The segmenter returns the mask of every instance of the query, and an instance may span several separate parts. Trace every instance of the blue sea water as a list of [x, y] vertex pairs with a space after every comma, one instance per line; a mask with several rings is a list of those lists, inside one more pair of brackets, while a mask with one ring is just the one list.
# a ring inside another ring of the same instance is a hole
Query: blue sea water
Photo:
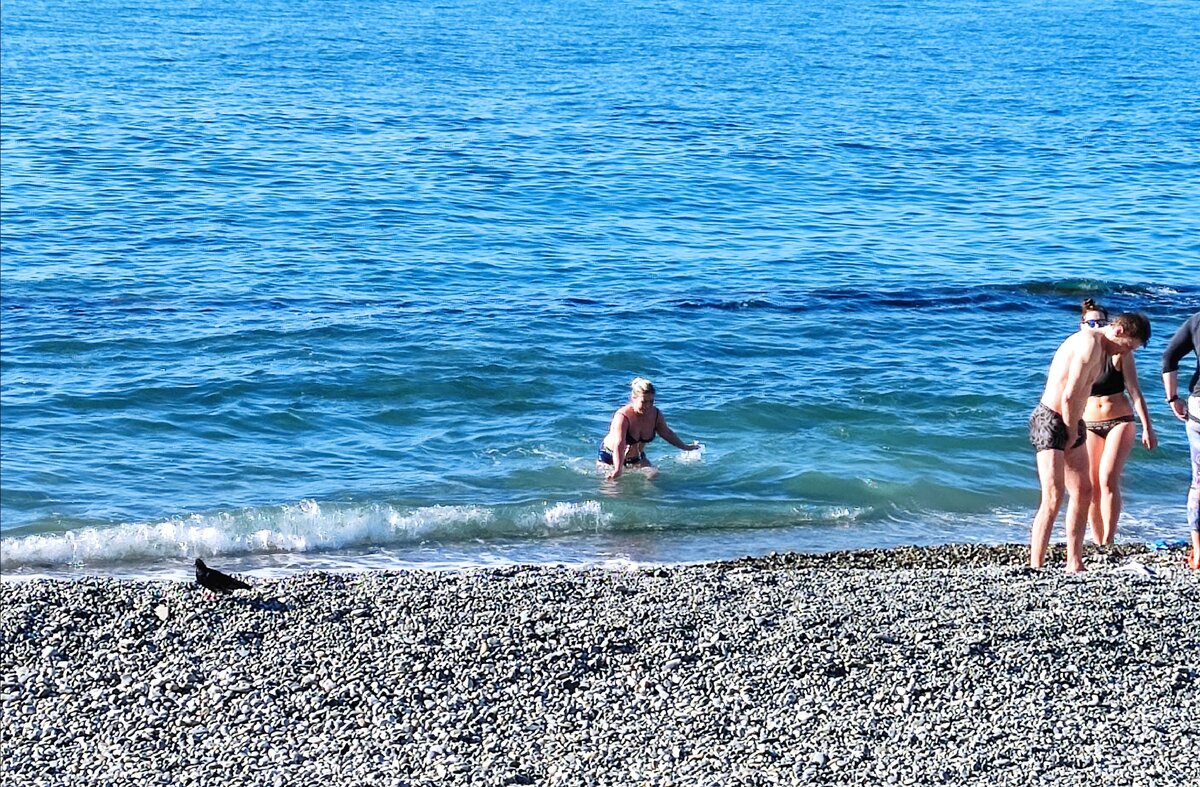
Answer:
[[[1162, 404], [1158, 359], [1167, 336], [1200, 305], [1200, 60], [1194, 56], [1200, 6], [1188, 0], [838, 2], [418, 2], [2, 0], [0, 111], [0, 568], [7, 577], [85, 573], [182, 577], [197, 554], [241, 570], [487, 565], [500, 562], [631, 563], [703, 560], [755, 553], [966, 541], [1024, 541], [1038, 495], [1026, 424], [1055, 346], [1076, 327], [1078, 301], [1087, 296], [1150, 316], [1156, 335], [1137, 360], [1162, 446], [1135, 450], [1126, 473], [1122, 539], [1183, 536], [1187, 463], [1182, 429]], [[598, 442], [636, 374], [655, 380], [659, 404], [675, 431], [706, 446], [699, 458], [655, 441], [648, 452], [662, 472], [603, 484], [593, 463]]]

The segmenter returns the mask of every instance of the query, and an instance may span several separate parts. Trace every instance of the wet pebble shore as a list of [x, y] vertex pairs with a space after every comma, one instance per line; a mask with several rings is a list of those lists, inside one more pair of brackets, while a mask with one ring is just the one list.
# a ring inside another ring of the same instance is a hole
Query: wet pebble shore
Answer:
[[647, 785], [896, 784], [1196, 784], [1200, 743], [1200, 573], [1181, 570], [1182, 553], [1150, 553], [1136, 546], [1089, 556], [1087, 575], [1025, 569], [1022, 547], [953, 546], [816, 556], [782, 555], [705, 565], [628, 571], [520, 567], [453, 573], [302, 574], [217, 599], [189, 585], [97, 579], [0, 583], [0, 755], [8, 784]]

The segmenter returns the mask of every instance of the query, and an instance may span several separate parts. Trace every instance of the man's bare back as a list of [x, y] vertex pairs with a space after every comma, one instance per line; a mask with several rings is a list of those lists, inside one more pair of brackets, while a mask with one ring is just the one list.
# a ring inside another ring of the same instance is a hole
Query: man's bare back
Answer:
[[[1091, 387], [1104, 369], [1104, 359], [1108, 353], [1101, 331], [1081, 330], [1067, 338], [1060, 346], [1052, 359], [1041, 403], [1061, 416], [1069, 431], [1074, 430], [1084, 411]], [[1077, 438], [1078, 434], [1068, 434], [1068, 446]]]

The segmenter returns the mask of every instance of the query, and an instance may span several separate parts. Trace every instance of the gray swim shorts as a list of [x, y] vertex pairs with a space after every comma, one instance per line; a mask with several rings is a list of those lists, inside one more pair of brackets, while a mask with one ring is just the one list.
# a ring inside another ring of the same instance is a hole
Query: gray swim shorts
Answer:
[[[1048, 450], [1065, 450], [1067, 438], [1067, 428], [1062, 415], [1042, 403], [1033, 411], [1029, 421], [1029, 439], [1037, 452]], [[1086, 441], [1086, 427], [1082, 419], [1078, 423], [1077, 437], [1071, 448], [1077, 448]]]

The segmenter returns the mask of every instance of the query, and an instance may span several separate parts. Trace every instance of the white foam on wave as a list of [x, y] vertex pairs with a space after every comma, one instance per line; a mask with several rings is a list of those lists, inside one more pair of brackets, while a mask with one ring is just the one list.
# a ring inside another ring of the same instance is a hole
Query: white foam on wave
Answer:
[[523, 517], [523, 523], [527, 529], [536, 529], [542, 527], [551, 532], [564, 533], [575, 533], [583, 531], [603, 528], [611, 522], [612, 515], [604, 511], [598, 501], [585, 501], [576, 503], [560, 502], [552, 505], [540, 512], [530, 512]]
[[837, 524], [853, 524], [871, 513], [871, 509], [866, 507], [814, 506], [796, 506], [791, 509], [794, 516], [794, 521]]
[[387, 505], [322, 505], [310, 499], [294, 504], [268, 508], [192, 515], [154, 523], [128, 523], [105, 528], [91, 527], [60, 533], [5, 538], [0, 553], [0, 568], [8, 570], [29, 566], [56, 566], [239, 554], [293, 552], [298, 553], [354, 547], [414, 542], [435, 538], [459, 538], [486, 532], [496, 517], [492, 510], [476, 506], [434, 506], [403, 510]]
[[599, 532], [609, 528], [613, 518], [598, 501], [548, 502], [506, 510], [472, 505], [440, 505], [406, 508], [383, 504], [362, 505], [323, 503], [304, 499], [294, 504], [192, 515], [156, 522], [128, 523], [107, 527], [87, 527], [72, 531], [11, 537], [0, 540], [0, 569], [4, 570], [163, 560], [224, 555], [294, 554], [439, 541], [450, 543], [479, 538], [514, 536], [553, 536]]

